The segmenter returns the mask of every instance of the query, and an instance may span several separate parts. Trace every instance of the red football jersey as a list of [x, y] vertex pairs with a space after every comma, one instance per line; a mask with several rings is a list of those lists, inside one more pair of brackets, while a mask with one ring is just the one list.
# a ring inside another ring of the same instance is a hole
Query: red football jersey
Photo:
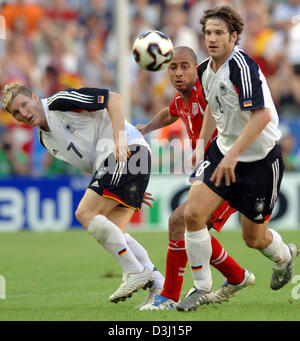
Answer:
[[199, 137], [200, 132], [202, 127], [203, 120], [203, 116], [206, 106], [207, 105], [199, 79], [198, 78], [195, 85], [193, 88], [189, 97], [188, 103], [185, 102], [180, 92], [177, 92], [169, 106], [169, 114], [172, 116], [180, 117], [183, 121], [185, 125], [187, 132], [191, 142], [192, 148], [195, 149], [196, 145], [196, 141]]
[[[192, 148], [195, 149], [197, 141], [199, 137], [201, 131], [203, 120], [203, 116], [207, 103], [205, 99], [201, 85], [199, 79], [197, 79], [196, 83], [191, 92], [188, 103], [185, 103], [184, 100], [179, 92], [177, 92], [169, 106], [169, 114], [172, 116], [180, 117], [183, 121], [186, 127], [187, 132], [191, 142]], [[229, 205], [227, 200], [225, 201], [215, 210], [212, 217], [211, 222], [215, 230], [220, 232], [222, 228], [231, 215], [233, 213], [237, 211]], [[212, 140], [217, 134], [217, 128], [212, 135]], [[209, 146], [211, 142], [209, 142], [204, 150], [206, 151]]]

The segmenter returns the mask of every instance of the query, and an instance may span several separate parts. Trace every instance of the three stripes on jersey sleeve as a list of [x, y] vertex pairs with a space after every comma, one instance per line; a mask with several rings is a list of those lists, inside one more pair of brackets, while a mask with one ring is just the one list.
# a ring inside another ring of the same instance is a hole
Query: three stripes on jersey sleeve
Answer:
[[94, 96], [92, 95], [85, 95], [75, 91], [61, 91], [48, 98], [47, 99], [47, 103], [49, 107], [55, 100], [60, 99], [65, 99], [79, 102], [92, 104], [93, 102], [94, 104]]
[[234, 56], [233, 58], [236, 62], [240, 70], [241, 78], [241, 82], [243, 91], [244, 99], [251, 99], [252, 95], [252, 87], [250, 70], [249, 66], [246, 61], [245, 58], [241, 52], [237, 52]]

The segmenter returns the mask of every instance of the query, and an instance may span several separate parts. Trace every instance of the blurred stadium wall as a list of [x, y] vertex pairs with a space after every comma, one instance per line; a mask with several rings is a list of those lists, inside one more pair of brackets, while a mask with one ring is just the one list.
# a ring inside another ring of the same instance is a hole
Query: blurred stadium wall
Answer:
[[[28, 178], [14, 177], [4, 180], [0, 180], [0, 232], [14, 232], [26, 229], [34, 231], [62, 231], [72, 228], [80, 227], [74, 215], [75, 210], [89, 182], [89, 178], [74, 176], [76, 177], [64, 177], [48, 179], [42, 178]], [[140, 212], [135, 213], [129, 227], [133, 230], [167, 230], [169, 217], [174, 209], [185, 200], [189, 189], [187, 175], [152, 175], [148, 189], [156, 200], [152, 209], [144, 205]], [[294, 230], [300, 228], [300, 173], [285, 173], [280, 194], [274, 210], [271, 225], [277, 229]], [[235, 213], [225, 225], [223, 230], [239, 229], [239, 214]]]

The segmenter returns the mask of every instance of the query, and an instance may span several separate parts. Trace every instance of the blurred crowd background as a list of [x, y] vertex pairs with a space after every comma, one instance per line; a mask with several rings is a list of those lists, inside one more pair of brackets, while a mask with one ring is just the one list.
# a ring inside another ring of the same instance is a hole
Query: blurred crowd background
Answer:
[[[117, 60], [118, 50], [114, 23], [116, 2], [120, 0], [0, 0], [0, 28], [6, 23], [6, 38], [0, 37], [0, 85], [1, 89], [9, 82], [18, 80], [24, 83], [42, 98], [47, 97], [64, 88], [86, 86], [106, 88], [117, 92]], [[200, 62], [207, 57], [204, 42], [204, 37], [199, 21], [205, 9], [221, 4], [228, 3], [235, 7], [243, 18], [245, 23], [245, 29], [239, 46], [258, 63], [266, 76], [279, 114], [282, 137], [280, 141], [287, 171], [300, 171], [300, 143], [298, 139], [300, 135], [300, 0], [237, 0], [233, 1], [199, 0], [131, 0], [129, 13], [131, 45], [139, 33], [156, 28], [168, 35], [172, 39], [174, 46], [185, 45], [194, 49]], [[74, 168], [53, 158], [45, 152], [38, 142], [35, 129], [23, 126], [14, 121], [11, 116], [0, 108], [0, 178], [17, 175], [49, 176], [79, 174]], [[131, 100], [131, 120], [133, 124], [148, 122], [160, 110], [169, 104], [176, 91], [170, 86], [166, 71], [151, 73], [139, 69], [130, 54], [127, 59], [130, 72]], [[160, 140], [186, 137], [183, 125], [179, 122], [153, 135]]]

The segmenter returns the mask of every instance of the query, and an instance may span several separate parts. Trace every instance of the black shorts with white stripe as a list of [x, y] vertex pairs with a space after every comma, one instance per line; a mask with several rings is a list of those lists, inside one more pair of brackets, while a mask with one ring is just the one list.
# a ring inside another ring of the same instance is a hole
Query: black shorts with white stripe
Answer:
[[[223, 155], [218, 148], [215, 139], [205, 154], [205, 167], [202, 167], [202, 171], [198, 172], [202, 176], [201, 180], [216, 193], [229, 202], [229, 205], [244, 215], [250, 220], [256, 223], [264, 223], [270, 219], [274, 206], [279, 194], [284, 168], [280, 148], [277, 144], [273, 148], [264, 159], [253, 162], [238, 162], [235, 169], [236, 181], [229, 186], [225, 186], [225, 179], [223, 178], [220, 186], [216, 187], [214, 183], [209, 180], [211, 176], [223, 157]], [[197, 180], [197, 176], [194, 175], [193, 179]], [[201, 168], [201, 164], [194, 172]]]
[[144, 194], [149, 182], [151, 167], [151, 156], [149, 151], [144, 145], [129, 145], [131, 155], [126, 162], [117, 163], [117, 162], [113, 153], [108, 156], [94, 176], [88, 187], [100, 195], [118, 201], [121, 206], [129, 207], [136, 211], [140, 209], [142, 205]]

